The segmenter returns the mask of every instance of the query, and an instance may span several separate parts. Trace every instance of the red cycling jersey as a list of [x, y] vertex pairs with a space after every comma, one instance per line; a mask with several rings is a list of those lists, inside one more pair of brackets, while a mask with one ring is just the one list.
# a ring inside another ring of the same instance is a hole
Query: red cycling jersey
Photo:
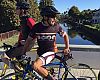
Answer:
[[34, 26], [35, 24], [35, 20], [34, 19], [27, 16], [23, 16], [22, 18], [21, 16], [21, 27], [18, 40], [18, 42], [19, 44], [21, 40], [26, 40], [31, 30]]

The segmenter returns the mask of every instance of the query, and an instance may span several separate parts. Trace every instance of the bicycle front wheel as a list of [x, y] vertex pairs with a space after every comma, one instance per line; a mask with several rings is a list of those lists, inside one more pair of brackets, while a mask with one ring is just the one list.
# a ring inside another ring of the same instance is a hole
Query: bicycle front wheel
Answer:
[[72, 66], [67, 69], [69, 70], [65, 72], [68, 73], [66, 78], [66, 76], [67, 75], [63, 75], [65, 76], [64, 78], [63, 76], [64, 80], [69, 79], [75, 79], [76, 78], [78, 80], [97, 80], [97, 77], [95, 73], [91, 67], [86, 64], [79, 63], [76, 65]]

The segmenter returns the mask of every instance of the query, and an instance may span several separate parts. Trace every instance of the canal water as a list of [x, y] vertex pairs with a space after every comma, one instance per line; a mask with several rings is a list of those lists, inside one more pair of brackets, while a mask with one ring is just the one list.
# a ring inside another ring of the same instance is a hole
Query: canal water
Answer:
[[[70, 35], [69, 36], [69, 40], [70, 44], [83, 45], [96, 45], [94, 43], [86, 39], [84, 39], [79, 35], [78, 34], [76, 35], [75, 36], [74, 32]], [[56, 42], [60, 44], [63, 44], [64, 42], [63, 38], [62, 38], [58, 35], [57, 34], [57, 38]], [[64, 30], [68, 33], [68, 27], [66, 25], [66, 27], [62, 24], [60, 24]], [[73, 36], [75, 37], [72, 37]]]

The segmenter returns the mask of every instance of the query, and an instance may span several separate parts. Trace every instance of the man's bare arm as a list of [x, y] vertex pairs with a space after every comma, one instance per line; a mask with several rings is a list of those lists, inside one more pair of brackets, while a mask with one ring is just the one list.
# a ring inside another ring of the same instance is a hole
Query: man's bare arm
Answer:
[[70, 49], [69, 48], [69, 39], [67, 33], [64, 33], [64, 39], [65, 47], [64, 52], [65, 54], [69, 53]]

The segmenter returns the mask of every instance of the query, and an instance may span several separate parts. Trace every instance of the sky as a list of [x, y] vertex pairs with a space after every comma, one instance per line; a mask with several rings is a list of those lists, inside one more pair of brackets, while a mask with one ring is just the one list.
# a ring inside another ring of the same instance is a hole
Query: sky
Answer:
[[89, 9], [94, 10], [95, 9], [99, 9], [100, 7], [100, 0], [53, 0], [56, 8], [58, 9], [60, 13], [64, 13], [62, 12], [67, 11], [73, 6], [79, 7], [78, 8], [80, 11]]

